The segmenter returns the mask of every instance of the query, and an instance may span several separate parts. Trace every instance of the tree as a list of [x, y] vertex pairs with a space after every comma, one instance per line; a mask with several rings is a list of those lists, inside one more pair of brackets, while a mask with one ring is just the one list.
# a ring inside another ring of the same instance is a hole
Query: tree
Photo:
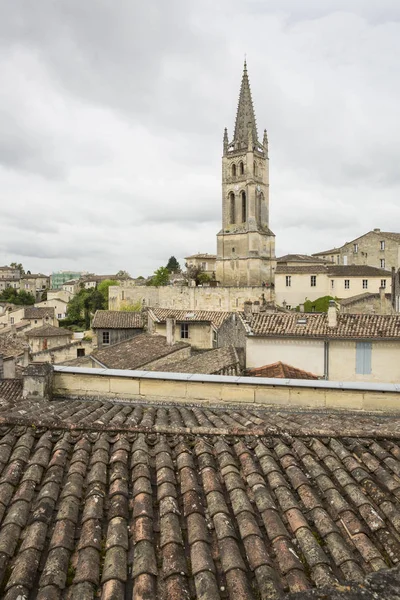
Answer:
[[112, 286], [118, 286], [120, 282], [113, 280], [105, 280], [100, 283], [99, 283], [97, 287], [97, 291], [102, 295], [103, 299], [103, 309], [108, 309], [109, 287]]
[[211, 277], [206, 273], [204, 272], [200, 272], [198, 275], [196, 282], [197, 283], [202, 285], [211, 281]]
[[[304, 312], [327, 312], [329, 307], [329, 301], [332, 300], [338, 301], [338, 299], [331, 296], [325, 296], [319, 298], [315, 300], [306, 300], [304, 303]], [[299, 306], [297, 306], [295, 311], [300, 311]]]
[[156, 286], [163, 286], [168, 285], [169, 281], [170, 274], [169, 270], [165, 267], [161, 267], [155, 271], [149, 283], [149, 285]]
[[170, 273], [176, 273], [181, 271], [181, 268], [179, 263], [175, 257], [173, 256], [171, 256], [168, 261], [167, 266], [166, 264], [166, 269], [168, 269]]
[[125, 277], [130, 278], [130, 273], [125, 270], [119, 270], [116, 274], [117, 277]]
[[119, 310], [123, 312], [141, 312], [143, 307], [143, 303], [139, 300], [133, 303], [125, 302], [124, 302], [120, 305], [120, 309]]
[[12, 303], [16, 305], [33, 305], [35, 302], [35, 297], [30, 293], [23, 290], [18, 291], [14, 288], [8, 286], [0, 295], [0, 301]]
[[20, 271], [20, 274], [23, 275], [25, 274], [25, 271], [21, 263], [12, 262], [9, 266]]

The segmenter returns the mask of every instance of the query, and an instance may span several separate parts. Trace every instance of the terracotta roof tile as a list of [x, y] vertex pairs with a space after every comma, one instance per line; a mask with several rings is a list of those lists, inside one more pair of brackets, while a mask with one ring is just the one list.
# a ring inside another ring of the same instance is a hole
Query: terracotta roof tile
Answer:
[[45, 318], [46, 316], [54, 318], [55, 314], [55, 311], [54, 307], [39, 307], [32, 306], [24, 308], [24, 319], [38, 319]]
[[95, 351], [91, 354], [98, 362], [108, 368], [117, 369], [137, 369], [143, 367], [156, 360], [161, 359], [185, 348], [190, 348], [189, 344], [182, 342], [178, 342], [171, 346], [167, 344], [165, 336], [155, 335], [140, 334], [131, 339], [123, 341]]
[[254, 315], [248, 325], [253, 335], [328, 338], [355, 338], [364, 339], [377, 338], [381, 339], [385, 338], [400, 339], [400, 315], [354, 314], [337, 314], [337, 327], [328, 327], [328, 318], [326, 313], [296, 313], [261, 313]]
[[105, 329], [129, 329], [135, 328], [143, 329], [143, 320], [141, 312], [123, 311], [101, 310], [97, 310], [93, 319], [92, 328]]
[[163, 372], [188, 373], [211, 374], [240, 375], [240, 368], [239, 359], [236, 351], [233, 346], [228, 346], [223, 348], [219, 348], [205, 352], [198, 353], [186, 359], [160, 367], [150, 367], [149, 370]]
[[318, 376], [306, 371], [297, 368], [279, 361], [269, 365], [248, 370], [247, 375], [254, 377], [278, 378], [301, 379], [318, 379]]
[[400, 471], [399, 418], [382, 416], [299, 411], [271, 410], [247, 405], [218, 406], [154, 405], [96, 399], [23, 400], [7, 383], [6, 391], [0, 392], [0, 584], [5, 600], [20, 596], [36, 598], [115, 598], [124, 597], [169, 599], [262, 598], [290, 598], [290, 593], [314, 591], [334, 599], [337, 589], [354, 594], [371, 586], [370, 573], [398, 565], [400, 553]]
[[63, 328], [50, 325], [44, 325], [44, 326], [31, 329], [26, 335], [30, 338], [31, 337], [48, 337], [67, 336], [71, 336], [72, 338], [73, 332]]
[[165, 322], [167, 318], [174, 318], [178, 322], [210, 322], [217, 330], [232, 313], [220, 311], [211, 311], [203, 310], [199, 311], [193, 310], [182, 310], [159, 308], [149, 308], [150, 315], [154, 316], [155, 321], [161, 323]]

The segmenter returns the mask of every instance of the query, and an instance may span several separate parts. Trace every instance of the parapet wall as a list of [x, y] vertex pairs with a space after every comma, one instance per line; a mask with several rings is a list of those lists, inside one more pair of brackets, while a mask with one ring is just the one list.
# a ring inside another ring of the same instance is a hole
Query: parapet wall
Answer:
[[162, 401], [207, 403], [239, 403], [323, 409], [340, 409], [374, 411], [389, 411], [400, 412], [400, 386], [396, 384], [378, 384], [366, 383], [250, 378], [210, 375], [198, 375], [98, 369], [90, 369], [54, 366], [53, 396], [70, 396], [77, 397], [92, 396], [149, 401]]
[[156, 287], [152, 286], [110, 286], [109, 291], [109, 310], [121, 310], [125, 304], [135, 304], [140, 303], [146, 306], [190, 310], [244, 311], [244, 302], [251, 301], [268, 302], [273, 300], [273, 291], [266, 287], [213, 287], [165, 286]]

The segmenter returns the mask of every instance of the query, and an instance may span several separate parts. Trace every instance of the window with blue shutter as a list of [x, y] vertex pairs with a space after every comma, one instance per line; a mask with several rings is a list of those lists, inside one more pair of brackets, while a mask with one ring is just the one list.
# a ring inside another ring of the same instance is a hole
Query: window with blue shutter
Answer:
[[356, 342], [356, 374], [371, 374], [371, 365], [372, 347], [372, 343], [368, 342]]

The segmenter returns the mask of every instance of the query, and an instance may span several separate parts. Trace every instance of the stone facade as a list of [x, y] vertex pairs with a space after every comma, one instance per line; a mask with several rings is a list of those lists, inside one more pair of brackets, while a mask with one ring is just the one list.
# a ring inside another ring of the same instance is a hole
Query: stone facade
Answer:
[[383, 232], [378, 228], [375, 229], [347, 243], [340, 247], [314, 254], [313, 256], [329, 260], [335, 264], [348, 265], [367, 265], [388, 270], [393, 267], [397, 270], [400, 266], [400, 233], [388, 232]]
[[178, 287], [168, 286], [155, 287], [151, 286], [109, 286], [109, 310], [121, 310], [125, 303], [132, 304], [141, 303], [145, 306], [152, 307], [172, 308], [190, 310], [207, 310], [239, 312], [244, 310], [244, 303], [248, 301], [271, 302], [274, 291], [270, 288], [254, 286], [250, 287], [194, 287], [182, 286]]
[[275, 237], [269, 228], [269, 177], [268, 138], [265, 130], [262, 144], [258, 139], [256, 123], [246, 65], [245, 62], [233, 140], [229, 142], [226, 128], [225, 130], [222, 164], [222, 228], [217, 236], [216, 280], [223, 286], [260, 286], [265, 283], [269, 284], [273, 283], [275, 261]]
[[385, 270], [363, 265], [349, 265], [345, 266], [331, 265], [320, 265], [294, 266], [278, 264], [275, 274], [275, 293], [276, 303], [287, 308], [294, 308], [307, 300], [315, 300], [324, 296], [330, 296], [342, 299], [346, 299], [364, 293], [379, 294], [380, 288], [384, 288], [389, 294], [391, 290], [391, 273]]

